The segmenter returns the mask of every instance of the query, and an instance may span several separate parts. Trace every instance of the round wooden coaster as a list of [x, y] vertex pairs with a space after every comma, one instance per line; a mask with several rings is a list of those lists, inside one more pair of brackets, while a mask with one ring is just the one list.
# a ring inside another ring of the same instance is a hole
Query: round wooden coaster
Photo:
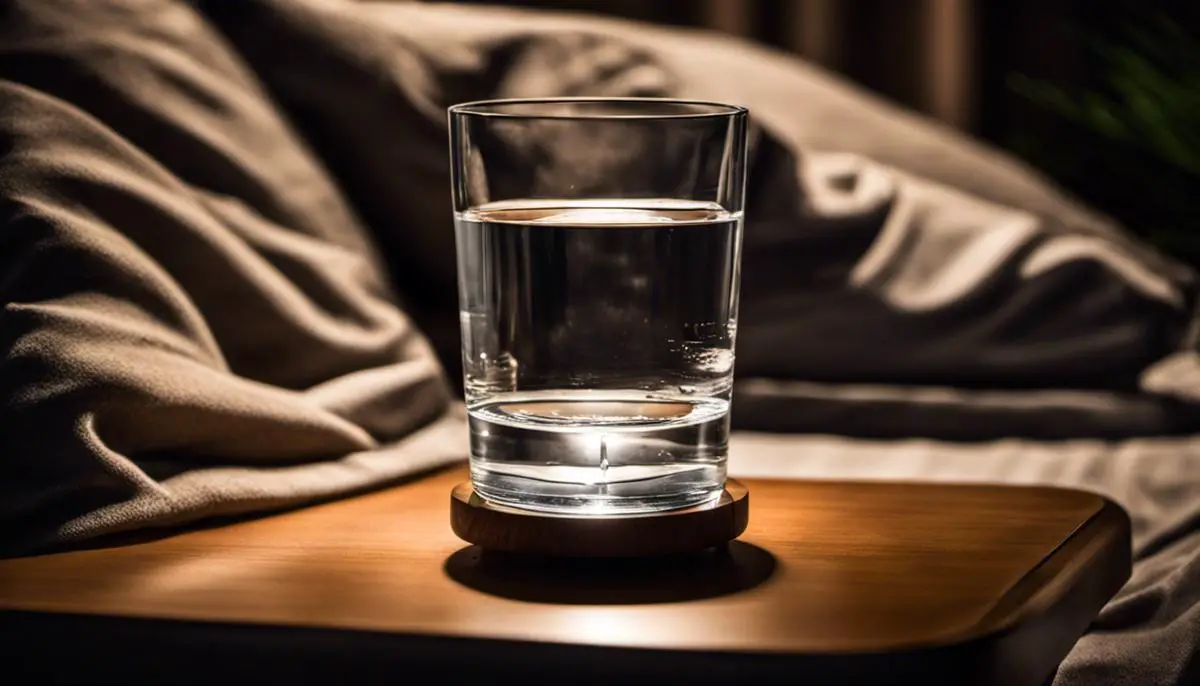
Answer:
[[629, 557], [692, 552], [723, 544], [738, 537], [747, 527], [749, 515], [749, 497], [747, 488], [735, 479], [728, 479], [722, 496], [717, 500], [703, 505], [647, 515], [629, 515], [616, 517], [555, 515], [516, 509], [491, 503], [478, 496], [467, 481], [459, 484], [451, 491], [451, 529], [462, 539], [488, 550], [554, 556], [587, 557]]

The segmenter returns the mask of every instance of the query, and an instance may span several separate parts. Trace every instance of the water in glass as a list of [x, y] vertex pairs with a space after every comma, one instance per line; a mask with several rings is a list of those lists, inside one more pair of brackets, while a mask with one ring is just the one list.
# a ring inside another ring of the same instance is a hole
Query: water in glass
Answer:
[[503, 201], [456, 214], [456, 230], [465, 388], [469, 414], [472, 482], [479, 493], [490, 500], [535, 510], [601, 514], [647, 512], [698, 504], [718, 497], [724, 484], [736, 329], [741, 216], [704, 201], [653, 200]]

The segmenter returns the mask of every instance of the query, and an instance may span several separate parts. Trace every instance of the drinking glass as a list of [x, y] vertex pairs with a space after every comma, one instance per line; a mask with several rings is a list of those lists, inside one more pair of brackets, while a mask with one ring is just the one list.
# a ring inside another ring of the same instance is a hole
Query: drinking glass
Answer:
[[452, 106], [449, 111], [464, 386], [469, 417], [471, 481], [480, 497], [499, 504], [552, 513], [610, 515], [643, 514], [704, 503], [718, 498], [724, 488], [737, 320], [746, 158], [746, 109], [717, 103], [660, 99], [566, 99], [486, 100]]

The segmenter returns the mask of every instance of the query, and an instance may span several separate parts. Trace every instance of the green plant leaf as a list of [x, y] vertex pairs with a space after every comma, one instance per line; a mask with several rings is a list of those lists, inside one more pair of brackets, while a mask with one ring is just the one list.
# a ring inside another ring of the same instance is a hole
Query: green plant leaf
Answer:
[[1020, 74], [1010, 75], [1006, 82], [1011, 90], [1059, 120], [1065, 127], [1041, 135], [1013, 136], [1008, 146], [1090, 201], [1115, 214], [1145, 240], [1193, 264], [1200, 265], [1200, 43], [1177, 23], [1148, 7], [1149, 14], [1136, 21], [1117, 22], [1107, 36], [1096, 32], [1084, 35], [1085, 43], [1098, 61], [1100, 82], [1092, 90], [1070, 90]]

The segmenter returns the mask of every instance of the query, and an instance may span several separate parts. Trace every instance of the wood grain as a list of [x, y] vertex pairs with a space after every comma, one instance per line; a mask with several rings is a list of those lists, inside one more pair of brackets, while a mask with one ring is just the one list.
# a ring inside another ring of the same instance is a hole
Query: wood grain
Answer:
[[729, 542], [743, 533], [747, 527], [749, 514], [749, 492], [737, 479], [727, 479], [725, 490], [716, 502], [649, 515], [620, 517], [558, 516], [519, 511], [489, 503], [475, 494], [469, 481], [455, 485], [450, 496], [450, 527], [457, 536], [486, 550], [552, 556], [599, 557], [624, 557], [675, 554], [699, 551]]
[[[723, 556], [679, 558], [655, 568], [586, 567], [591, 573], [545, 571], [544, 579], [559, 579], [558, 597], [523, 593], [502, 570], [515, 568], [466, 548], [449, 528], [448, 493], [465, 475], [457, 468], [384, 491], [271, 517], [119, 547], [0, 561], [0, 635], [22, 639], [0, 645], [5, 660], [41, 675], [130, 680], [168, 678], [181, 663], [219, 679], [227, 669], [306, 680], [325, 666], [335, 675], [379, 676], [401, 659], [406, 670], [442, 665], [486, 675], [503, 668], [538, 677], [628, 678], [630, 670], [704, 683], [738, 674], [745, 679], [808, 676], [849, 684], [924, 677], [925, 683], [1040, 684], [1130, 572], [1129, 521], [1121, 509], [1095, 494], [1044, 488], [750, 480], [754, 513], [742, 540]], [[63, 641], [91, 649], [92, 659], [55, 660]], [[690, 584], [700, 589], [680, 596], [658, 591]], [[288, 661], [303, 653], [303, 669]]]

